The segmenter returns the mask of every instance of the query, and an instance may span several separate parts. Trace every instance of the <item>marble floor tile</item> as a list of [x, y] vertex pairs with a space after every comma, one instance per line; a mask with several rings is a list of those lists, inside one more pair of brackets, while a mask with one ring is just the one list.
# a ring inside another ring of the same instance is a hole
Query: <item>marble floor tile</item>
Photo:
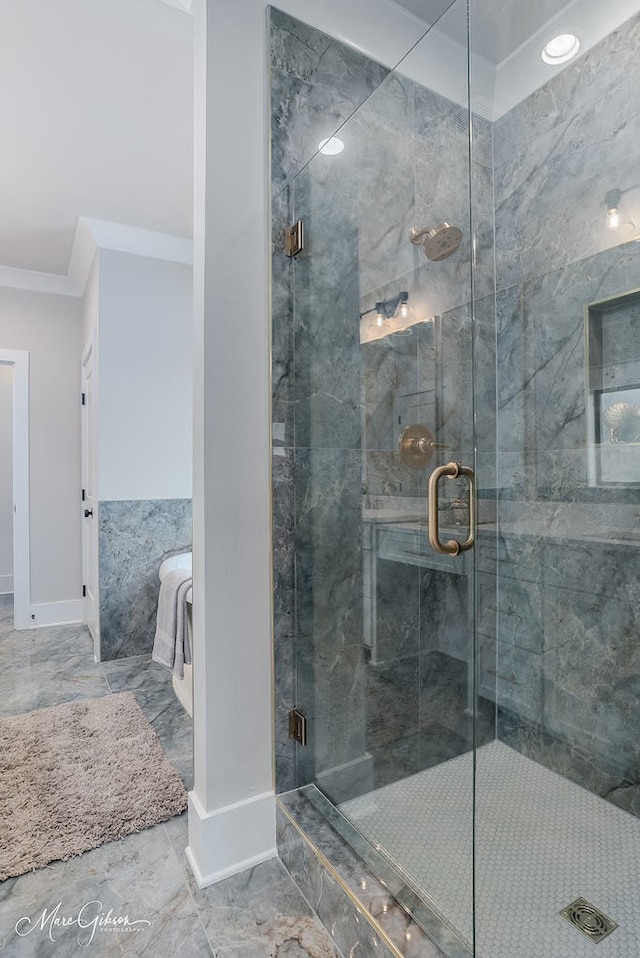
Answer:
[[8, 666], [13, 663], [16, 668], [12, 671], [21, 672], [28, 671], [33, 674], [51, 675], [60, 671], [69, 672], [90, 668], [102, 677], [98, 664], [94, 662], [93, 655], [73, 648], [53, 645], [45, 650], [27, 649], [23, 648], [15, 650], [10, 636], [9, 643], [2, 647], [0, 654], [0, 677], [9, 671]]
[[[105, 845], [65, 862], [58, 862], [0, 885], [0, 949], [6, 958], [31, 958], [35, 956], [76, 956], [87, 948], [87, 954], [105, 956], [125, 954], [170, 957], [181, 954], [210, 956], [210, 948], [191, 896], [185, 884], [182, 870], [164, 828], [156, 827]], [[127, 916], [132, 924], [127, 929], [105, 924], [95, 926], [90, 922], [98, 916], [107, 916], [110, 910], [114, 918]], [[81, 920], [87, 927], [79, 927], [77, 920], [63, 927], [45, 919], [45, 927], [41, 927], [43, 912], [49, 915], [59, 905], [56, 917]]]
[[33, 657], [45, 650], [53, 650], [60, 647], [74, 654], [87, 655], [92, 652], [92, 641], [88, 632], [85, 628], [74, 628], [72, 632], [64, 632], [58, 626], [45, 629], [15, 630], [11, 622], [3, 621], [0, 616], [0, 655], [6, 656], [10, 654], [16, 657]]
[[5, 673], [0, 683], [0, 717], [8, 717], [37, 709], [89, 698], [97, 698], [109, 693], [108, 687], [101, 673], [93, 663], [67, 672], [61, 669], [56, 672], [26, 669], [22, 670], [17, 666], [9, 673]]
[[198, 889], [191, 875], [187, 874], [187, 881], [200, 917], [217, 958], [270, 958], [274, 955], [291, 956], [297, 958], [338, 958], [339, 953], [323, 927], [303, 900], [281, 863], [274, 859], [207, 888]]
[[[273, 958], [333, 958], [340, 954], [277, 859], [205, 890], [197, 889], [184, 855], [189, 836], [186, 812], [158, 826], [16, 878], [0, 882], [0, 954], [5, 958], [74, 958], [85, 953], [93, 958], [212, 958]], [[14, 632], [11, 597], [0, 597], [0, 718], [55, 704], [131, 690], [158, 735], [168, 757], [189, 789], [192, 785], [192, 721], [174, 696], [170, 673], [145, 655], [110, 662], [94, 663], [92, 640], [84, 626], [74, 625]], [[126, 931], [105, 921], [111, 911], [112, 919], [127, 916], [132, 923]], [[87, 927], [78, 926], [79, 914]], [[97, 918], [93, 940], [88, 941]]]
[[136, 700], [158, 736], [166, 754], [188, 789], [193, 787], [193, 722], [173, 693], [170, 683], [165, 689], [163, 698], [157, 693], [147, 694], [146, 690], [134, 689]]
[[13, 611], [14, 607], [12, 595], [2, 595], [0, 598], [0, 634], [3, 634], [13, 628]]
[[188, 843], [188, 814], [186, 810], [181, 815], [175, 816], [162, 824], [165, 831], [179, 862], [184, 866], [185, 862], [184, 853]]
[[171, 674], [168, 669], [152, 660], [150, 654], [146, 654], [127, 658], [101, 662], [101, 668], [112, 691], [133, 690], [139, 688], [148, 689], [151, 684], [165, 687], [171, 683]]
[[93, 662], [93, 643], [89, 633], [84, 627], [57, 627], [19, 631], [11, 629], [6, 631], [0, 625], [0, 655], [10, 661], [15, 659], [16, 662], [28, 660], [36, 664], [40, 662], [45, 664], [54, 660], [59, 660], [68, 655], [81, 657]]
[[113, 692], [128, 690], [133, 690], [138, 703], [158, 736], [169, 759], [189, 790], [193, 785], [193, 722], [176, 698], [171, 682], [171, 673], [165, 668], [152, 661], [149, 655], [100, 663], [109, 687]]

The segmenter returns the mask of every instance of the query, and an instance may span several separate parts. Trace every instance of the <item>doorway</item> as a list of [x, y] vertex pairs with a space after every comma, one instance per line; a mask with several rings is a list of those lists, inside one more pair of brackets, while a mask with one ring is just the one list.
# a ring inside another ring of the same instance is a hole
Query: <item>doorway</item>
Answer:
[[98, 585], [98, 507], [95, 492], [96, 458], [94, 419], [95, 381], [95, 345], [93, 337], [84, 350], [81, 363], [82, 413], [81, 426], [82, 488], [82, 507], [83, 511], [82, 542], [84, 620], [93, 638], [95, 662], [101, 660], [100, 648]]
[[30, 605], [29, 511], [29, 353], [24, 351], [0, 349], [0, 368], [8, 367], [11, 372], [10, 400], [11, 404], [11, 479], [13, 516], [11, 526], [13, 540], [12, 565], [14, 604], [14, 625], [17, 630], [31, 628]]

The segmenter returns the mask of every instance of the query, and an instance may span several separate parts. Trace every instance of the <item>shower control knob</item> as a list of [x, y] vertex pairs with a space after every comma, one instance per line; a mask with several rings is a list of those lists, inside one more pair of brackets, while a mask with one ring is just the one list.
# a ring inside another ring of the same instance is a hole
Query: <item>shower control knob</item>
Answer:
[[86, 509], [85, 507], [84, 512], [84, 516], [85, 518], [92, 517], [93, 515], [93, 509]]
[[398, 442], [398, 449], [403, 462], [410, 467], [420, 469], [425, 467], [433, 457], [434, 449], [447, 448], [446, 444], [435, 443], [432, 433], [425, 426], [418, 424], [413, 424], [403, 429]]

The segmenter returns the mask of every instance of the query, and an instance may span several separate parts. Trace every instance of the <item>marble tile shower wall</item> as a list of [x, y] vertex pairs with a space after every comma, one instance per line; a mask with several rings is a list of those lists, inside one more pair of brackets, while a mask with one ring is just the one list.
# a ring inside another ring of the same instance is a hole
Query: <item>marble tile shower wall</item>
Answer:
[[[487, 121], [477, 121], [471, 174], [476, 206], [478, 329], [474, 360], [472, 346], [467, 113], [459, 106], [271, 8], [272, 185], [273, 259], [272, 284], [273, 340], [275, 661], [276, 665], [276, 770], [279, 791], [295, 786], [336, 765], [365, 767], [366, 670], [362, 657], [362, 497], [426, 495], [426, 473], [405, 468], [396, 452], [400, 427], [423, 421], [448, 448], [447, 455], [473, 460], [472, 374], [478, 379], [489, 486], [494, 482], [495, 420], [495, 336], [491, 127]], [[359, 342], [358, 315], [377, 300], [395, 295], [406, 288], [415, 312], [438, 320], [363, 347]], [[460, 225], [464, 239], [456, 255], [434, 264], [407, 240], [410, 226], [434, 225], [445, 219]], [[419, 627], [417, 607], [411, 643], [395, 639], [396, 679], [415, 668], [415, 656], [429, 658], [442, 644]], [[287, 709], [296, 699], [310, 717], [311, 746], [296, 753], [287, 736]], [[293, 261], [283, 256], [284, 227], [298, 217], [304, 220], [308, 248]], [[348, 146], [339, 157], [312, 156], [320, 139], [346, 121], [340, 135]], [[469, 656], [469, 628], [462, 621], [454, 643], [456, 658]], [[413, 584], [415, 569], [398, 564], [392, 572]], [[407, 620], [405, 608], [387, 616], [389, 623]]]
[[388, 69], [323, 33], [272, 7], [269, 12], [271, 113], [271, 180], [274, 193], [278, 193], [291, 181], [313, 156], [321, 139], [330, 136], [364, 101], [371, 92], [389, 73]]
[[616, 538], [611, 526], [637, 524], [640, 498], [637, 488], [615, 489], [589, 485], [585, 378], [584, 305], [639, 287], [640, 243], [628, 242], [606, 229], [604, 196], [610, 188], [625, 189], [637, 182], [637, 159], [640, 148], [640, 114], [633, 108], [640, 85], [640, 16], [635, 16], [494, 124], [498, 330], [498, 423], [502, 529], [499, 556], [499, 602], [497, 606], [497, 646], [495, 613], [481, 623], [482, 669], [497, 676], [501, 737], [523, 752], [640, 815], [640, 764], [636, 733], [640, 722], [640, 658], [639, 549]]
[[[295, 786], [337, 765], [350, 765], [366, 776], [366, 670], [362, 655], [362, 505], [367, 496], [426, 496], [426, 475], [403, 467], [397, 453], [398, 428], [412, 421], [425, 422], [453, 456], [473, 458], [473, 413], [470, 398], [472, 368], [468, 142], [464, 109], [272, 8], [271, 39], [273, 273], [274, 566], [276, 693], [276, 771], [279, 791]], [[478, 122], [471, 184], [478, 197], [476, 216], [478, 317], [475, 357], [491, 485], [494, 478], [495, 425], [493, 223], [490, 124]], [[358, 313], [405, 288], [410, 294], [412, 308], [422, 316], [440, 316], [438, 321], [363, 347], [359, 343]], [[431, 262], [407, 240], [410, 226], [432, 225], [445, 219], [460, 224], [464, 237], [459, 253], [440, 263]], [[296, 753], [287, 736], [286, 710], [296, 699], [311, 717], [311, 746]], [[283, 255], [283, 227], [299, 217], [304, 220], [308, 248], [292, 262]], [[339, 157], [313, 156], [319, 141], [348, 119], [340, 134], [347, 146]], [[396, 659], [434, 652], [415, 627], [412, 650], [397, 642]], [[413, 580], [413, 568], [399, 565], [393, 572]], [[462, 624], [457, 649], [468, 646], [468, 630]]]
[[190, 550], [192, 541], [192, 503], [190, 499], [168, 500], [105, 501], [99, 502], [99, 604], [101, 654], [103, 661], [150, 653], [153, 645], [159, 587], [158, 573], [161, 562], [169, 556]]
[[[359, 371], [353, 369], [359, 327], [341, 325], [339, 316], [358, 313], [358, 287], [353, 285], [354, 259], [339, 231], [334, 245], [335, 203], [320, 217], [315, 198], [311, 224], [311, 176], [306, 166], [321, 139], [328, 136], [355, 111], [390, 71], [346, 46], [271, 7], [270, 12], [270, 47], [272, 214], [273, 239], [272, 282], [274, 612], [276, 707], [276, 783], [280, 792], [312, 778], [317, 770], [313, 757], [316, 744], [319, 757], [328, 749], [328, 738], [298, 752], [288, 737], [287, 710], [298, 701], [311, 717], [324, 715], [331, 729], [336, 704], [351, 692], [361, 701], [362, 674], [351, 683], [351, 665], [355, 665], [355, 642], [362, 629], [350, 616], [334, 620], [332, 613], [341, 588], [358, 591], [362, 573], [359, 549], [360, 501], [352, 492], [361, 488], [361, 465], [354, 450], [359, 448]], [[283, 255], [284, 226], [302, 217], [318, 263], [322, 251], [327, 254], [326, 269], [333, 272], [334, 295], [313, 269], [309, 248], [293, 262]], [[333, 654], [346, 665], [335, 685], [315, 681], [313, 654], [318, 635], [328, 642], [324, 662], [328, 671]], [[356, 709], [349, 736], [337, 732], [337, 748], [344, 762], [362, 753], [363, 720], [358, 723]], [[325, 698], [315, 699], [317, 686], [326, 690]], [[341, 600], [341, 607], [351, 610], [354, 603]], [[321, 363], [317, 358], [326, 346], [327, 355]]]
[[[428, 426], [438, 442], [446, 444], [449, 458], [473, 457], [472, 373], [481, 378], [479, 420], [490, 441], [487, 452], [495, 450], [495, 370], [486, 353], [495, 334], [491, 146], [491, 130], [488, 122], [478, 121], [471, 180], [476, 202], [474, 229], [477, 253], [475, 294], [478, 315], [484, 299], [490, 336], [476, 335], [474, 370], [472, 349], [469, 196], [469, 156], [465, 109], [399, 75], [392, 75], [376, 90], [348, 126], [353, 135], [359, 183], [357, 215], [360, 243], [360, 287], [363, 310], [403, 289], [408, 291], [410, 305], [418, 317], [437, 317], [436, 322], [418, 325], [403, 335], [390, 336], [365, 346], [362, 355], [365, 476], [365, 491], [372, 496], [389, 495], [426, 496], [427, 472], [406, 468], [396, 455], [399, 430], [416, 421]], [[432, 225], [445, 220], [460, 226], [464, 236], [459, 250], [447, 260], [434, 263], [408, 241], [409, 227]], [[424, 56], [428, 58], [430, 37], [424, 38]]]

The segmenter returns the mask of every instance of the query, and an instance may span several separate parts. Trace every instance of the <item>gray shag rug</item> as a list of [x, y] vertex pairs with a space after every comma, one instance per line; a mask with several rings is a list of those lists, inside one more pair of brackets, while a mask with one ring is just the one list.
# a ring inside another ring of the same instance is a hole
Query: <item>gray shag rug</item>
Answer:
[[138, 705], [132, 691], [66, 704], [0, 720], [0, 880], [20, 875], [56, 860], [65, 860], [112, 840], [119, 839], [164, 821], [182, 812], [188, 804], [184, 785], [168, 761], [157, 736]]

